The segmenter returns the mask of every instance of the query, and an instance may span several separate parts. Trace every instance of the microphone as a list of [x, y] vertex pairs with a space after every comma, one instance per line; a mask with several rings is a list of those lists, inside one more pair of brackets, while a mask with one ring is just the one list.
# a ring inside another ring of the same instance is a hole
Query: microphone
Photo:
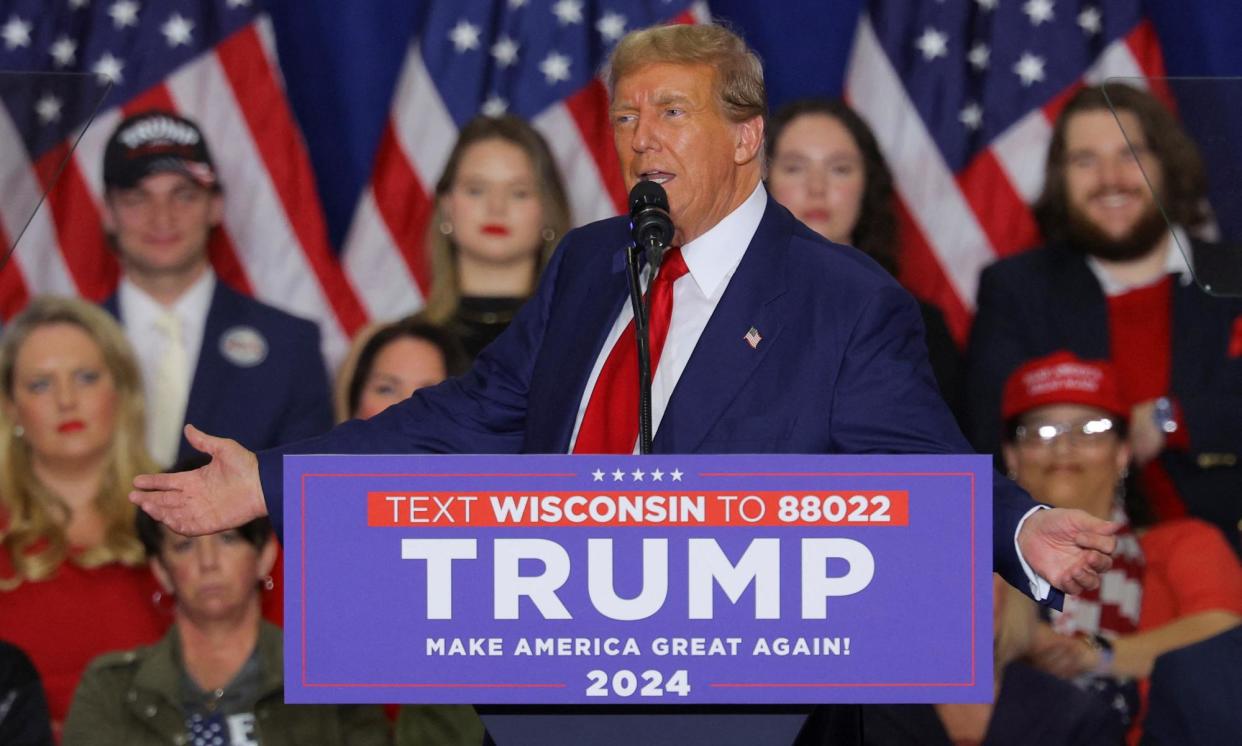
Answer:
[[673, 226], [669, 211], [669, 204], [666, 191], [658, 182], [644, 180], [636, 183], [629, 194], [631, 236], [637, 245], [646, 250], [648, 262], [653, 270], [658, 267], [663, 250], [668, 247], [673, 237]]

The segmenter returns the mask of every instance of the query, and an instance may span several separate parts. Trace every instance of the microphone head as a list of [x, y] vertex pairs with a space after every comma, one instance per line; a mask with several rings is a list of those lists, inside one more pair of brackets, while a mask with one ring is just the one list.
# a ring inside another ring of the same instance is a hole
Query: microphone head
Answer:
[[636, 244], [649, 250], [659, 250], [668, 246], [673, 239], [674, 231], [669, 211], [669, 205], [666, 191], [660, 184], [653, 181], [639, 181], [631, 190], [629, 195], [631, 235]]
[[662, 185], [654, 181], [639, 180], [629, 193], [630, 214], [632, 218], [645, 207], [651, 206], [669, 212], [669, 204], [667, 194]]

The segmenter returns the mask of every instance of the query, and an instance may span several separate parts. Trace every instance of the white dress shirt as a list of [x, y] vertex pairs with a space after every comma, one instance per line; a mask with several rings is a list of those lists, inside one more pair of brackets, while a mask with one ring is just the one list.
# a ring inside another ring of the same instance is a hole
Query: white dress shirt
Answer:
[[[159, 318], [170, 310], [179, 320], [187, 359], [186, 391], [190, 389], [202, 345], [206, 322], [217, 280], [215, 273], [208, 268], [170, 307], [165, 307], [126, 277], [122, 277], [118, 290], [118, 307], [126, 335], [137, 356], [142, 375], [145, 400], [150, 403], [155, 400], [155, 377], [168, 344], [166, 335], [160, 331]], [[148, 439], [155, 431], [154, 423], [157, 414], [149, 404], [146, 409]], [[152, 453], [160, 453], [164, 450], [149, 442], [148, 446]], [[184, 408], [180, 416], [184, 422]]]
[[[680, 248], [689, 271], [673, 284], [673, 303], [668, 335], [652, 380], [652, 429], [656, 432], [678, 381], [700, 337], [761, 222], [768, 198], [761, 182], [743, 203], [704, 234]], [[631, 304], [625, 303], [610, 331], [593, 367], [578, 408], [570, 446], [572, 452], [591, 395], [607, 358], [633, 317]]]

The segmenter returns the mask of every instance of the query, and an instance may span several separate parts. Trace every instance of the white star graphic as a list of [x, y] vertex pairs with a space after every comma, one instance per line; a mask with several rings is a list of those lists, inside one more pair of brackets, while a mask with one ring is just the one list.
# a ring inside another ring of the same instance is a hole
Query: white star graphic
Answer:
[[631, 474], [633, 481], [643, 481], [644, 475], [645, 473], [640, 469], [635, 469]]
[[89, 4], [89, 0], [69, 0], [69, 4], [72, 8], [76, 9], [80, 9], [85, 7]]
[[602, 16], [596, 23], [596, 29], [607, 42], [614, 42], [620, 39], [625, 33], [626, 21], [625, 17], [615, 12], [609, 11]]
[[122, 72], [124, 63], [109, 52], [105, 52], [99, 59], [92, 68], [92, 72], [96, 74], [101, 84], [106, 83], [118, 83], [123, 79]]
[[1045, 59], [1029, 52], [1024, 52], [1018, 62], [1014, 65], [1013, 70], [1020, 78], [1024, 87], [1029, 87], [1035, 83], [1043, 80], [1045, 75], [1044, 71]]
[[138, 24], [138, 17], [139, 4], [131, 0], [118, 0], [108, 9], [108, 15], [112, 18], [115, 28], [120, 29]]
[[42, 123], [47, 124], [60, 119], [62, 104], [61, 100], [49, 93], [41, 97], [35, 104], [35, 110]]
[[480, 109], [480, 111], [483, 115], [491, 117], [498, 117], [506, 113], [508, 109], [508, 105], [507, 101], [498, 95], [494, 94], [485, 100]]
[[1027, 0], [1022, 9], [1028, 16], [1032, 25], [1037, 26], [1054, 19], [1054, 15], [1053, 10], [1054, 4], [1053, 0]]
[[1084, 32], [1090, 35], [1098, 34], [1102, 28], [1102, 16], [1100, 11], [1095, 7], [1090, 6], [1083, 9], [1078, 16], [1077, 23]]
[[593, 481], [601, 482], [603, 481], [604, 473], [603, 471], [597, 468], [594, 472], [592, 472]]
[[466, 19], [461, 19], [451, 30], [449, 36], [458, 53], [464, 53], [465, 51], [475, 49], [479, 47], [479, 37], [480, 31], [479, 27], [469, 23]]
[[518, 9], [523, 7], [526, 5], [528, 0], [508, 0], [509, 8]]
[[916, 41], [915, 45], [922, 54], [925, 60], [929, 62], [937, 58], [947, 56], [948, 37], [944, 33], [929, 26]]
[[620, 468], [611, 473], [614, 481], [622, 481], [624, 477], [624, 472]]
[[670, 473], [673, 481], [678, 482], [682, 481], [683, 472], [676, 468]]
[[26, 47], [30, 45], [32, 24], [13, 14], [0, 30], [0, 38], [3, 38], [7, 50], [13, 50], [19, 47]]
[[976, 130], [981, 126], [982, 120], [982, 109], [976, 102], [970, 102], [960, 111], [958, 119], [964, 126], [971, 130]]
[[503, 68], [513, 65], [517, 60], [520, 45], [514, 40], [506, 35], [501, 35], [491, 47], [491, 54], [496, 60], [498, 65]]
[[655, 469], [650, 473], [653, 481], [663, 481], [664, 472], [658, 469]]
[[984, 42], [977, 42], [969, 51], [967, 57], [969, 63], [977, 70], [982, 71], [988, 68], [990, 57], [990, 49]]
[[227, 4], [229, 8], [234, 9], [244, 7], [249, 7], [251, 3], [251, 0], [228, 0]]
[[994, 10], [997, 6], [999, 0], [976, 0], [976, 3], [984, 10]]
[[559, 82], [569, 80], [569, 74], [570, 58], [553, 50], [539, 65], [539, 69], [545, 76], [546, 81], [549, 85], [553, 85]]
[[54, 41], [50, 48], [50, 53], [54, 60], [57, 67], [65, 67], [73, 64], [76, 56], [77, 43], [67, 36], [63, 35]]
[[583, 18], [582, 11], [582, 4], [581, 0], [558, 0], [552, 7], [552, 12], [556, 15], [558, 20], [561, 25], [577, 24], [582, 22]]
[[160, 29], [165, 36], [170, 47], [175, 47], [183, 44], [187, 45], [190, 43], [194, 23], [175, 12]]

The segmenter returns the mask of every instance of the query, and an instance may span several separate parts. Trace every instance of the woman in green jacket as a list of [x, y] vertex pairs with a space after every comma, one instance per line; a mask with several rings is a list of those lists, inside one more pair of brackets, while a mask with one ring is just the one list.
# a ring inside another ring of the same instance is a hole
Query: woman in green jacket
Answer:
[[156, 578], [172, 602], [174, 623], [168, 634], [154, 646], [106, 654], [92, 662], [77, 689], [64, 730], [63, 744], [223, 744], [227, 746], [273, 746], [281, 744], [384, 744], [389, 741], [387, 723], [377, 706], [285, 705], [283, 694], [283, 648], [281, 631], [261, 618], [260, 588], [271, 583], [269, 573], [277, 555], [268, 520], [260, 518], [234, 530], [193, 538], [178, 535], [138, 511], [138, 531]]

